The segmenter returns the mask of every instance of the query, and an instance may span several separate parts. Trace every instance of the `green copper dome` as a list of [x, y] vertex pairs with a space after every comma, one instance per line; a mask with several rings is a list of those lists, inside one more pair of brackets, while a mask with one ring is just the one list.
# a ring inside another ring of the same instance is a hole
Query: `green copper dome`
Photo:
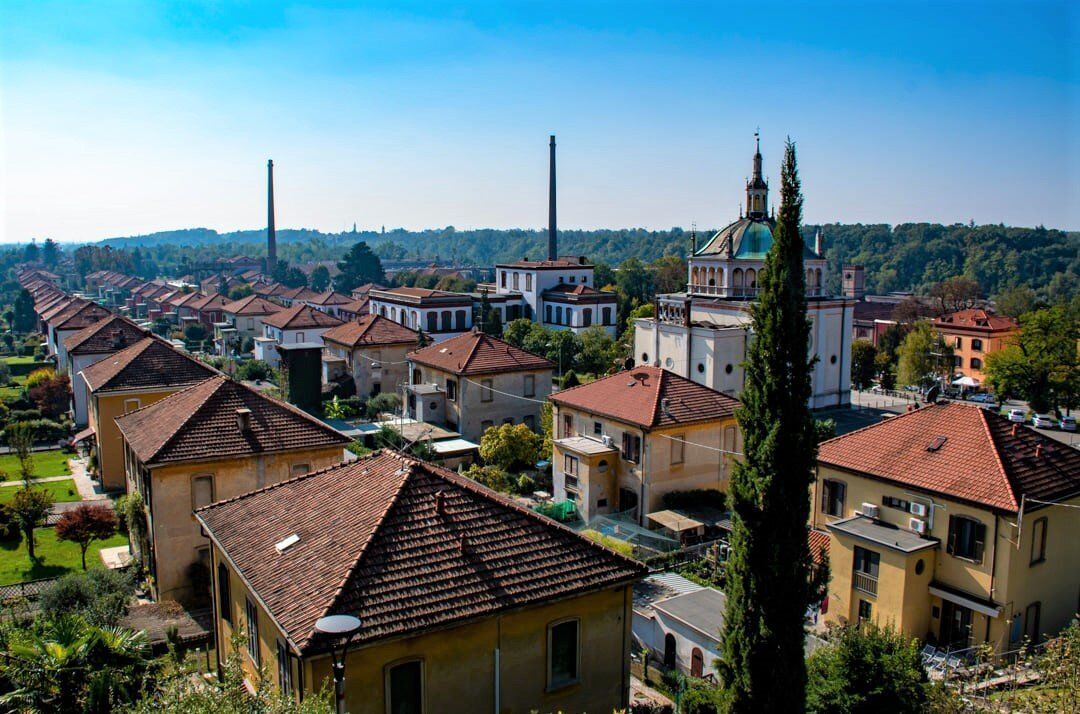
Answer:
[[772, 232], [770, 226], [763, 222], [753, 221], [743, 230], [741, 238], [737, 244], [737, 249], [734, 257], [744, 259], [763, 260], [772, 245]]

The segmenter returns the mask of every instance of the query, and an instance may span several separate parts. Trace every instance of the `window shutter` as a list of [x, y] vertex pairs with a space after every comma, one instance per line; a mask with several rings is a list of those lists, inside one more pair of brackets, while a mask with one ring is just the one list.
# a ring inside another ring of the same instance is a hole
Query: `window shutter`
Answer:
[[978, 562], [982, 562], [983, 557], [986, 531], [986, 526], [982, 524], [978, 524], [975, 528], [975, 540], [973, 558]]
[[955, 552], [956, 542], [956, 522], [955, 517], [950, 516], [949, 521], [947, 551], [950, 555]]

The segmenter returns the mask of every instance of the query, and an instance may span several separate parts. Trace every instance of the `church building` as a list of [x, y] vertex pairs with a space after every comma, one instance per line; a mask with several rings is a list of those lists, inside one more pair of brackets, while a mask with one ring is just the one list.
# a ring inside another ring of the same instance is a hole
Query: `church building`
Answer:
[[[759, 143], [753, 159], [753, 173], [746, 185], [746, 213], [698, 246], [695, 234], [688, 259], [687, 291], [656, 296], [656, 316], [635, 321], [634, 364], [658, 366], [732, 396], [740, 395], [744, 382], [743, 363], [752, 331], [750, 310], [758, 292], [758, 280], [773, 239], [776, 219], [769, 212], [768, 184], [762, 175], [762, 157]], [[827, 296], [824, 288], [827, 268], [818, 236], [813, 249], [807, 246], [804, 252], [809, 317], [811, 321], [810, 354], [817, 357], [812, 377], [811, 409], [847, 405], [850, 401], [850, 355], [854, 299]]]

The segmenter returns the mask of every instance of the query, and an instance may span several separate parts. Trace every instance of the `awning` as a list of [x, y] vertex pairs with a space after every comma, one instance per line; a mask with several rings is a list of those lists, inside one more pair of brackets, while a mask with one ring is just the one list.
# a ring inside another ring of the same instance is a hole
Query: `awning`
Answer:
[[981, 614], [995, 618], [1001, 615], [1003, 607], [995, 603], [959, 591], [953, 588], [937, 583], [931, 583], [928, 587], [930, 594], [939, 597], [943, 600], [966, 607]]
[[665, 510], [647, 514], [647, 518], [653, 522], [676, 533], [701, 529], [704, 527], [704, 523], [673, 510]]
[[971, 387], [978, 387], [980, 384], [979, 380], [968, 376], [963, 376], [953, 381], [952, 385], [956, 386]]
[[71, 443], [76, 444], [95, 436], [95, 432], [91, 426], [77, 433], [73, 438]]

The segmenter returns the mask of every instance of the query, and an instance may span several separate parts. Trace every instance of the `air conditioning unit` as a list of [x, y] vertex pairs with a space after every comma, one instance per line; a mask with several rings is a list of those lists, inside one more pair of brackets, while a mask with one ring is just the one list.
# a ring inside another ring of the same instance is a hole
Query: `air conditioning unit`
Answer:
[[879, 515], [879, 508], [876, 504], [868, 502], [861, 503], [860, 512], [863, 516], [876, 519]]
[[927, 508], [926, 504], [915, 502], [911, 502], [909, 508], [909, 512], [914, 516], [921, 518], [925, 517], [927, 514]]
[[602, 443], [606, 446], [610, 447], [614, 444], [612, 438], [608, 435], [603, 435], [601, 438]]
[[914, 517], [909, 519], [908, 525], [909, 529], [921, 535], [926, 533], [926, 521]]

